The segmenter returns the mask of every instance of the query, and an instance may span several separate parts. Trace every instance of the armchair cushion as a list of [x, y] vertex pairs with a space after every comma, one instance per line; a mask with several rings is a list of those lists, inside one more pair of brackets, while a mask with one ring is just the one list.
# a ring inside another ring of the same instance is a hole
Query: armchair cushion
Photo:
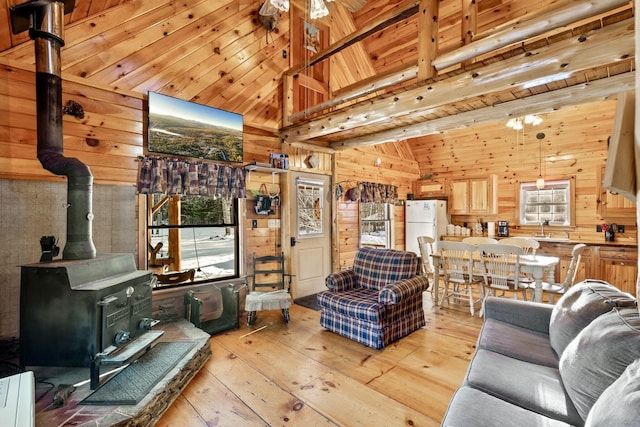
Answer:
[[318, 294], [318, 304], [322, 307], [326, 307], [345, 316], [356, 318], [378, 323], [385, 317], [385, 311], [383, 306], [378, 301], [378, 291], [367, 289], [350, 289], [339, 293], [335, 292], [324, 292]]
[[388, 284], [412, 277], [416, 275], [418, 266], [418, 257], [413, 253], [388, 249], [366, 248], [360, 248], [354, 260], [353, 269], [358, 281], [357, 286], [377, 290]]

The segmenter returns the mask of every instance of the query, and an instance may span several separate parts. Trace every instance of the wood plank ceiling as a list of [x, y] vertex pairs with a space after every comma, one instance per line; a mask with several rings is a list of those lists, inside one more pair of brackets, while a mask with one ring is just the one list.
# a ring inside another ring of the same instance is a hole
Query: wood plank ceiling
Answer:
[[[286, 142], [340, 149], [392, 142], [489, 120], [503, 119], [510, 115], [550, 111], [571, 103], [611, 97], [612, 84], [621, 89], [632, 87], [634, 54], [632, 2], [610, 0], [617, 6], [595, 16], [533, 36], [526, 36], [522, 41], [438, 71], [436, 75], [418, 82], [414, 75], [402, 83], [383, 87], [375, 86], [381, 78], [415, 67], [424, 51], [420, 48], [420, 12], [377, 32], [330, 57], [330, 90], [336, 97], [367, 85], [377, 89], [284, 127], [282, 75], [292, 67], [290, 17], [284, 13], [274, 31], [267, 32], [257, 19], [262, 0], [184, 0], [179, 3], [169, 0], [76, 0], [74, 11], [65, 17], [65, 46], [62, 51], [62, 74], [114, 89], [145, 93], [153, 91], [241, 113], [247, 126], [278, 132]], [[509, 25], [515, 32], [520, 22], [561, 6], [583, 3], [589, 6], [598, 1], [514, 0], [440, 0], [438, 4], [437, 55], [455, 51], [469, 42], [492, 38], [500, 26]], [[356, 31], [372, 25], [382, 17], [413, 4], [427, 5], [428, 1], [386, 0], [341, 0], [327, 3], [331, 15], [319, 21], [330, 28], [330, 43], [335, 44]], [[9, 7], [23, 0], [6, 0], [0, 6], [0, 63], [34, 63], [33, 45], [26, 32], [15, 35], [10, 30]], [[293, 0], [303, 8], [304, 0]]]

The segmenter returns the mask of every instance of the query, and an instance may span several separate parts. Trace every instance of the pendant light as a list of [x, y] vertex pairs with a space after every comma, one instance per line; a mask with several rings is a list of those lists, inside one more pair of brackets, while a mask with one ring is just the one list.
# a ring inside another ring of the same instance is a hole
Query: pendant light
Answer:
[[543, 177], [542, 176], [542, 150], [541, 146], [542, 142], [542, 139], [544, 139], [545, 135], [543, 132], [539, 132], [536, 136], [536, 137], [539, 141], [539, 176], [537, 180], [536, 181], [536, 187], [540, 190], [545, 188], [545, 181]]

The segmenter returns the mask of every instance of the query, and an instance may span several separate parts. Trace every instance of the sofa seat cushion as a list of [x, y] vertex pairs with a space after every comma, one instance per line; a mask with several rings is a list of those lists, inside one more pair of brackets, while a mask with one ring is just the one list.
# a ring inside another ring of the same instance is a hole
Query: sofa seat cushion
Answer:
[[595, 319], [615, 307], [636, 306], [636, 300], [632, 295], [623, 292], [605, 282], [593, 280], [585, 280], [570, 288], [560, 299], [553, 309], [550, 320], [549, 333], [551, 344], [557, 355], [561, 355], [569, 343], [588, 325]]
[[567, 347], [560, 359], [560, 371], [566, 390], [583, 419], [585, 420], [591, 408], [603, 392], [623, 373], [627, 366], [640, 357], [640, 316], [635, 306], [625, 308], [616, 308], [600, 316], [583, 329], [578, 335]]
[[490, 394], [500, 399], [529, 410], [563, 422], [575, 425], [582, 425], [584, 421], [565, 392], [560, 374], [558, 369], [518, 360], [502, 354], [483, 349], [479, 349], [472, 360], [467, 373], [466, 384]]
[[459, 427], [464, 426], [468, 427], [507, 426], [565, 427], [570, 427], [567, 423], [553, 419], [510, 403], [471, 387], [462, 386], [455, 392], [441, 426]]
[[327, 291], [321, 292], [317, 295], [317, 300], [320, 307], [351, 317], [375, 323], [381, 323], [386, 317], [386, 310], [384, 304], [378, 303], [378, 291], [364, 288], [355, 288], [343, 292], [335, 293]]
[[585, 427], [613, 426], [622, 427], [633, 427], [638, 425], [640, 418], [640, 359], [638, 359], [627, 367], [621, 376], [610, 386], [606, 389], [594, 404], [586, 420]]
[[487, 318], [482, 327], [478, 341], [478, 347], [508, 356], [516, 359], [551, 367], [558, 368], [558, 358], [551, 347], [548, 334], [531, 330], [508, 323], [489, 318]]

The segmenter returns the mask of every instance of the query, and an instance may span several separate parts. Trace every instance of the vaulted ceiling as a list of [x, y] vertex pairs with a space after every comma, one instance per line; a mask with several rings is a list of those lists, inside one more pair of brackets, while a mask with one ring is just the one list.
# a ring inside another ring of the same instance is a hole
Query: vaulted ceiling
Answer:
[[[63, 75], [88, 80], [103, 87], [145, 93], [153, 91], [244, 114], [246, 126], [278, 132], [286, 142], [340, 149], [398, 141], [522, 113], [551, 111], [573, 103], [605, 99], [620, 90], [633, 87], [634, 51], [632, 2], [612, 1], [445, 0], [439, 1], [337, 0], [327, 4], [331, 14], [318, 23], [329, 28], [329, 42], [336, 53], [326, 55], [330, 64], [329, 91], [339, 102], [309, 116], [293, 120], [283, 112], [283, 75], [294, 66], [291, 53], [293, 35], [290, 14], [283, 14], [274, 31], [267, 31], [257, 19], [262, 0], [76, 0], [73, 12], [65, 17], [65, 46], [62, 50]], [[9, 7], [24, 1], [8, 0], [0, 4], [0, 61], [34, 64], [34, 49], [27, 33], [11, 34]], [[484, 41], [492, 49], [435, 70], [425, 78], [417, 79], [421, 60], [429, 62]], [[435, 54], [424, 49], [424, 16], [434, 13], [420, 8], [429, 3], [438, 5], [436, 34], [431, 45], [438, 45]], [[559, 25], [559, 9], [584, 4], [589, 16]], [[396, 13], [416, 6], [415, 13], [396, 21], [386, 19]], [[521, 40], [501, 45], [500, 41], [507, 32], [521, 34]], [[387, 21], [368, 37], [349, 37]], [[305, 8], [305, 0], [292, 0], [293, 7]], [[535, 24], [542, 29], [529, 34], [524, 30]], [[614, 5], [596, 10], [594, 4]]]

